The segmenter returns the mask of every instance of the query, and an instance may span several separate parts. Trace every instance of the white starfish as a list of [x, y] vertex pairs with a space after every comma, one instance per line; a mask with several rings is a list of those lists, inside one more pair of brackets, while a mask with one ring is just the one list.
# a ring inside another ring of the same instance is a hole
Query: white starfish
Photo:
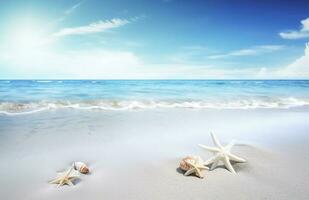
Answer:
[[213, 153], [215, 155], [203, 163], [206, 165], [212, 164], [210, 170], [212, 170], [217, 167], [218, 163], [221, 161], [222, 161], [227, 169], [231, 172], [235, 174], [236, 173], [230, 162], [230, 160], [238, 162], [246, 162], [246, 160], [235, 155], [230, 152], [230, 151], [234, 144], [234, 142], [232, 142], [225, 146], [222, 146], [221, 144], [215, 135], [211, 132], [211, 136], [214, 143], [217, 147], [210, 147], [203, 145], [199, 144], [199, 146]]
[[[78, 178], [79, 177], [75, 170], [71, 167], [69, 170], [59, 173], [58, 177], [55, 179], [49, 182], [49, 183], [54, 184], [58, 184], [58, 188], [60, 186], [62, 186], [66, 184], [70, 186], [73, 186], [74, 185], [72, 181]], [[71, 171], [74, 170], [73, 172]]]

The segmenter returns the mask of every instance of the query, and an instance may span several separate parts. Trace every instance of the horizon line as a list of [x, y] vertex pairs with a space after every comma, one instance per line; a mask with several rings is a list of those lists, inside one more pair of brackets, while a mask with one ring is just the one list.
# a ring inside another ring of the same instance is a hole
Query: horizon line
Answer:
[[88, 81], [86, 80], [93, 81], [309, 81], [309, 77], [308, 79], [300, 79], [296, 78], [292, 79], [293, 78], [279, 79], [275, 79], [277, 78], [271, 79], [273, 78], [267, 79], [244, 79], [240, 78], [240, 79], [235, 78], [225, 79], [180, 79], [135, 79], [87, 79], [89, 78], [83, 79], [70, 79], [72, 78], [64, 79], [53, 79], [55, 78], [47, 79], [27, 79], [29, 78], [23, 79], [1, 79], [0, 77], [0, 81]]

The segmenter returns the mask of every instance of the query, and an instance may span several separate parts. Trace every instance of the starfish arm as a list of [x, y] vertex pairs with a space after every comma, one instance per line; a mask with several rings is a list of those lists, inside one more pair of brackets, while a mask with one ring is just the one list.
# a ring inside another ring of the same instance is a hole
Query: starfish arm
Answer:
[[217, 148], [215, 147], [210, 147], [205, 145], [199, 144], [200, 147], [214, 153], [221, 151]]
[[187, 170], [184, 175], [187, 176], [193, 173], [194, 173], [195, 169], [196, 168], [192, 168], [188, 170]]
[[221, 144], [214, 133], [212, 132], [211, 131], [211, 136], [214, 143], [217, 147], [222, 148], [223, 148]]
[[70, 175], [73, 169], [73, 167], [70, 167], [70, 168], [66, 173], [65, 175], [68, 176]]
[[70, 179], [75, 180], [73, 179], [78, 179], [80, 177], [78, 176], [70, 176]]
[[231, 160], [239, 162], [246, 162], [246, 160], [231, 153], [228, 154], [228, 155], [230, 159]]
[[228, 170], [233, 173], [236, 174], [236, 173], [231, 164], [227, 155], [225, 155], [223, 159], [223, 161]]
[[64, 184], [64, 179], [62, 179], [61, 181], [60, 179], [58, 186], [57, 187], [63, 186]]
[[217, 158], [218, 157], [214, 156], [212, 157], [203, 163], [203, 165], [208, 165], [214, 162]]
[[216, 168], [219, 162], [219, 160], [216, 160], [216, 162], [215, 160], [211, 166], [210, 170], [212, 170]]
[[198, 165], [197, 168], [206, 170], [210, 169], [206, 166], [202, 165]]
[[49, 183], [54, 184], [58, 184], [59, 182], [59, 178], [56, 178], [56, 179], [49, 181]]
[[78, 174], [74, 172], [74, 173], [67, 176], [70, 178], [75, 178], [73, 179], [78, 178], [80, 177], [79, 174]]
[[202, 174], [200, 169], [196, 168], [195, 173], [199, 178], [203, 178], [203, 174]]
[[224, 147], [226, 151], [230, 151], [233, 146], [234, 146], [235, 142], [233, 139], [229, 144]]
[[191, 167], [194, 167], [195, 166], [194, 163], [193, 163], [190, 161], [186, 160], [185, 162]]

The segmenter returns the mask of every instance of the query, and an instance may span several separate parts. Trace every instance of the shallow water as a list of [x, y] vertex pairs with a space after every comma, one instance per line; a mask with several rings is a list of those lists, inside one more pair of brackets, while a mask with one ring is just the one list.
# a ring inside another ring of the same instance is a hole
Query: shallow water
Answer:
[[19, 114], [30, 114], [41, 111], [48, 110], [53, 110], [63, 108], [97, 110], [130, 110], [143, 109], [166, 108], [177, 108], [198, 109], [202, 108], [229, 109], [275, 108], [286, 108], [304, 106], [309, 105], [309, 80], [192, 80], [85, 80], [2, 80], [0, 83], [0, 114], [6, 114], [10, 115]]

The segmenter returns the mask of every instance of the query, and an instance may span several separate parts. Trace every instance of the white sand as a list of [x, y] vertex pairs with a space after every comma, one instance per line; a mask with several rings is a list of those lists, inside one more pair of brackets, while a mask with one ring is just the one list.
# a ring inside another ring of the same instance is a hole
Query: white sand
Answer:
[[[30, 115], [18, 116], [0, 116], [0, 200], [13, 200], [98, 199], [186, 199], [294, 199], [309, 199], [309, 109], [263, 110], [191, 110], [168, 109], [160, 110], [115, 112], [66, 110], [50, 111]], [[181, 158], [188, 155], [200, 155], [205, 159], [212, 155], [197, 146], [198, 143], [213, 145], [209, 134], [210, 130], [215, 131], [222, 142], [226, 143], [233, 139], [237, 139], [238, 145], [233, 148], [232, 152], [247, 159], [249, 163], [233, 165], [238, 175], [233, 175], [221, 166], [211, 172], [207, 171], [204, 179], [183, 176], [177, 168]], [[91, 175], [83, 175], [74, 187], [65, 186], [60, 188], [46, 183], [56, 176], [56, 172], [68, 168], [72, 162], [80, 160], [88, 163], [92, 171]]]

